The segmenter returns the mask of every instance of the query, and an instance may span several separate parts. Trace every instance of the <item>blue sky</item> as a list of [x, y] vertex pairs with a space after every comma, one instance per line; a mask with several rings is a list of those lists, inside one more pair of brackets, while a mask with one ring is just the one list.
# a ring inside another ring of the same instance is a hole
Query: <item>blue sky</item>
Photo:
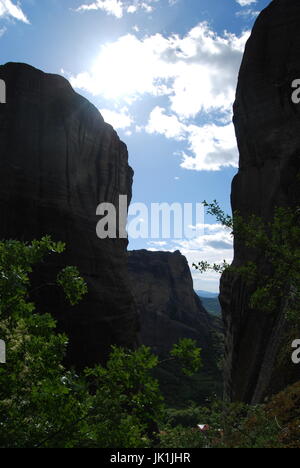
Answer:
[[[112, 124], [128, 147], [130, 163], [135, 172], [132, 202], [153, 203], [196, 203], [217, 199], [225, 211], [230, 212], [230, 183], [237, 170], [238, 156], [231, 118], [237, 75], [245, 43], [257, 15], [270, 1], [264, 0], [24, 0], [0, 0], [0, 63], [15, 61], [28, 63], [47, 72], [61, 74], [70, 80], [76, 91], [84, 95], [100, 110], [106, 121]], [[200, 260], [217, 261], [232, 260], [232, 247], [230, 234], [215, 224], [214, 220], [207, 216], [204, 222], [204, 234], [193, 239], [130, 239], [129, 248], [149, 248], [155, 250], [181, 250], [191, 264]], [[195, 289], [218, 291], [218, 276], [211, 273], [201, 276], [192, 269]]]

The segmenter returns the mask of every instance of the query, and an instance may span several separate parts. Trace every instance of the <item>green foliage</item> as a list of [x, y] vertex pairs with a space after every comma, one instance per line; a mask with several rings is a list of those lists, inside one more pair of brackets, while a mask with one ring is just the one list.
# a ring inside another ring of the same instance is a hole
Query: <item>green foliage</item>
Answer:
[[299, 238], [300, 234], [299, 215], [299, 209], [276, 207], [273, 218], [270, 222], [265, 223], [258, 217], [254, 215], [245, 220], [238, 216], [234, 217], [234, 236], [256, 255], [256, 262], [248, 262], [240, 268], [235, 269], [250, 283], [255, 284], [256, 288], [250, 299], [251, 308], [256, 308], [265, 312], [273, 312], [280, 306], [284, 306], [287, 318], [295, 318], [299, 317], [300, 295], [300, 253]]
[[222, 225], [227, 227], [231, 229], [233, 229], [233, 220], [231, 216], [230, 215], [226, 215], [222, 209], [220, 207], [217, 201], [215, 199], [212, 203], [208, 203], [208, 202], [204, 200], [203, 203], [204, 207], [207, 208], [207, 213], [210, 215], [214, 216], [218, 222]]
[[300, 252], [299, 239], [300, 235], [299, 214], [299, 208], [287, 208], [279, 207], [275, 208], [273, 219], [269, 222], [265, 222], [258, 216], [252, 215], [244, 219], [236, 211], [232, 218], [224, 213], [216, 201], [211, 204], [204, 202], [209, 214], [215, 215], [218, 221], [223, 225], [231, 229], [236, 241], [245, 248], [256, 259], [237, 266], [229, 266], [225, 261], [221, 264], [210, 265], [205, 261], [193, 266], [201, 272], [212, 270], [218, 273], [229, 271], [240, 275], [254, 289], [250, 299], [250, 307], [266, 313], [274, 313], [279, 307], [284, 306], [287, 319], [299, 319], [300, 301]]
[[297, 382], [290, 386], [275, 396], [265, 405], [264, 410], [269, 419], [275, 420], [277, 428], [279, 429], [278, 434], [278, 439], [276, 445], [285, 448], [300, 448], [300, 382]]
[[193, 263], [193, 267], [194, 267], [201, 272], [199, 273], [204, 273], [208, 271], [212, 271], [221, 274], [227, 269], [229, 268], [229, 264], [225, 261], [227, 260], [222, 260], [224, 261], [220, 264], [215, 263], [211, 265], [211, 264], [206, 261], [201, 261], [197, 264]]
[[166, 425], [160, 433], [160, 439], [159, 448], [165, 449], [167, 448], [180, 449], [203, 448], [207, 448], [206, 443], [205, 435], [199, 431], [196, 427], [190, 428], [184, 427], [179, 425], [175, 427], [173, 427]]
[[45, 237], [40, 241], [34, 241], [30, 244], [26, 244], [21, 242], [12, 240], [0, 242], [0, 296], [1, 300], [0, 305], [0, 319], [2, 320], [8, 317], [14, 319], [21, 315], [27, 315], [31, 313], [34, 308], [33, 305], [27, 302], [27, 287], [29, 283], [29, 275], [32, 271], [34, 265], [42, 261], [43, 258], [50, 253], [59, 253], [63, 251], [64, 247], [63, 243], [55, 243], [51, 241], [49, 237]]
[[188, 404], [183, 408], [178, 409], [174, 408], [168, 408], [166, 411], [165, 423], [170, 427], [175, 428], [179, 426], [187, 428], [196, 428], [198, 424], [202, 421], [203, 413], [203, 407], [199, 406], [194, 402], [187, 402]]
[[210, 314], [214, 316], [219, 317], [221, 316], [221, 308], [218, 297], [212, 298], [210, 298], [199, 296], [202, 304], [206, 310]]
[[202, 365], [202, 362], [200, 354], [201, 353], [201, 349], [197, 347], [195, 340], [185, 338], [180, 340], [179, 339], [179, 343], [174, 345], [170, 353], [170, 355], [178, 359], [182, 366], [182, 371], [185, 375], [192, 376], [195, 372], [199, 371]]
[[66, 296], [71, 304], [74, 305], [78, 303], [87, 292], [87, 288], [86, 284], [82, 278], [80, 277], [79, 272], [77, 268], [73, 266], [68, 266], [63, 269], [57, 276], [57, 282], [63, 289]]
[[144, 447], [150, 444], [148, 436], [152, 436], [150, 428], [156, 429], [155, 424], [159, 422], [162, 417], [164, 408], [162, 396], [157, 381], [151, 376], [150, 371], [158, 365], [158, 358], [152, 354], [149, 348], [143, 346], [133, 352], [117, 347], [113, 347], [106, 367], [98, 366], [93, 369], [86, 369], [85, 374], [92, 386], [97, 389], [95, 396], [95, 413], [92, 419], [92, 429], [90, 433], [90, 437], [98, 447]]
[[[53, 243], [48, 236], [39, 241], [34, 241], [28, 244], [17, 241], [0, 241], [0, 337], [5, 340], [7, 347], [6, 364], [0, 367], [0, 447], [36, 447], [40, 442], [59, 427], [63, 427], [81, 415], [85, 408], [89, 403], [89, 398], [78, 378], [74, 373], [65, 370], [61, 364], [67, 344], [66, 336], [54, 333], [56, 323], [49, 314], [41, 315], [35, 312], [35, 306], [29, 299], [30, 274], [34, 266], [50, 254], [61, 253], [64, 249], [63, 243]], [[65, 445], [72, 444], [73, 431], [69, 430], [61, 437]]]
[[[240, 403], [230, 403], [214, 400], [204, 408], [193, 405], [183, 410], [168, 410], [166, 422], [160, 433], [160, 447], [165, 448], [300, 448], [300, 381], [271, 398], [269, 402], [261, 405], [253, 406]], [[206, 430], [202, 432], [195, 429], [196, 419], [199, 424], [206, 425]]]
[[[7, 363], [0, 366], [0, 448], [75, 448], [84, 447], [109, 448], [120, 447], [129, 448], [148, 447], [153, 444], [154, 436], [165, 414], [163, 398], [157, 381], [152, 375], [152, 370], [159, 365], [158, 358], [150, 353], [150, 349], [144, 346], [131, 351], [114, 346], [106, 365], [87, 370], [80, 377], [72, 370], [66, 370], [62, 364], [68, 342], [66, 335], [55, 333], [56, 323], [50, 314], [37, 313], [35, 306], [29, 299], [30, 287], [30, 276], [35, 266], [51, 255], [63, 252], [65, 244], [52, 242], [48, 236], [38, 241], [24, 243], [17, 241], [0, 241], [0, 337], [6, 341]], [[76, 304], [88, 290], [76, 267], [67, 267], [57, 275], [57, 281], [46, 285], [62, 287], [70, 304]], [[201, 363], [200, 352], [192, 340], [184, 340], [173, 349], [170, 359], [180, 359], [186, 373], [198, 369]]]
[[216, 400], [206, 407], [194, 407], [190, 408], [191, 413], [197, 416], [199, 424], [207, 426], [204, 431], [190, 427], [184, 427], [181, 425], [173, 425], [171, 420], [161, 431], [161, 446], [171, 448], [273, 448], [280, 445], [279, 439], [281, 430], [276, 422], [276, 419], [269, 414], [264, 406], [252, 406], [239, 403], [229, 404]]
[[[148, 348], [143, 346], [136, 350], [113, 347], [106, 366], [99, 365], [79, 376], [72, 370], [66, 370], [62, 364], [68, 340], [65, 335], [55, 333], [56, 323], [51, 315], [37, 313], [35, 306], [29, 299], [30, 276], [35, 265], [46, 259], [48, 255], [61, 253], [65, 246], [60, 243], [53, 243], [49, 237], [27, 244], [15, 241], [0, 242], [0, 335], [7, 343], [7, 363], [0, 366], [0, 448], [145, 448], [153, 446], [164, 448], [238, 448], [299, 447], [299, 383], [276, 396], [268, 404], [255, 407], [238, 404], [229, 405], [216, 401], [204, 408], [191, 404], [187, 408], [167, 410], [157, 381], [151, 373], [161, 364]], [[200, 352], [193, 340], [184, 339], [172, 347], [168, 362], [178, 361], [186, 375], [198, 371], [202, 364]], [[57, 283], [52, 283], [53, 287], [62, 286], [71, 303], [76, 304], [87, 290], [75, 267], [68, 267], [58, 275]], [[197, 429], [197, 423], [209, 425], [208, 430], [203, 432]]]

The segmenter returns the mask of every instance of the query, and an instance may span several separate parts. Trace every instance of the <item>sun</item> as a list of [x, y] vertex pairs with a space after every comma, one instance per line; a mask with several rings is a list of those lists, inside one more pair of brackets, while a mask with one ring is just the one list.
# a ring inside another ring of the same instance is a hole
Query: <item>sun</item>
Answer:
[[136, 96], [148, 93], [153, 93], [156, 71], [158, 68], [158, 57], [152, 49], [147, 47], [133, 35], [130, 34], [120, 37], [116, 42], [106, 44], [102, 46], [99, 54], [96, 58], [89, 73], [90, 85], [94, 95], [101, 95], [110, 100], [134, 100]]

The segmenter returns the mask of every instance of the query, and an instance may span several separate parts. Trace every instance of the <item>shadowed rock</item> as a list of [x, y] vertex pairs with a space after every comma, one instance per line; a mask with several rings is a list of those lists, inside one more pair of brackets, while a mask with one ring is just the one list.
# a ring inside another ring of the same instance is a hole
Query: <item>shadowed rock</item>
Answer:
[[[275, 0], [258, 17], [247, 45], [240, 71], [234, 110], [234, 120], [240, 156], [239, 171], [232, 183], [232, 208], [245, 217], [250, 214], [255, 214], [266, 220], [271, 220], [275, 206], [294, 206], [299, 204], [300, 196], [298, 175], [300, 168], [300, 107], [292, 102], [292, 80], [300, 78], [300, 3], [295, 0]], [[285, 335], [290, 332], [282, 310], [270, 315], [248, 309], [250, 289], [237, 277], [228, 273], [223, 276], [221, 284], [221, 300], [226, 333], [225, 394], [231, 400], [239, 400], [256, 403], [262, 401], [266, 395], [280, 390], [290, 383], [300, 379], [300, 366], [293, 365], [290, 358], [280, 361], [282, 348], [292, 342], [292, 335], [287, 342]], [[234, 265], [238, 266], [245, 260], [253, 260], [248, 251], [235, 241]]]
[[88, 283], [89, 293], [80, 305], [72, 308], [67, 305], [61, 293], [52, 288], [42, 288], [33, 298], [42, 312], [50, 311], [58, 319], [59, 329], [66, 331], [70, 338], [67, 362], [80, 367], [104, 360], [111, 343], [133, 347], [136, 340], [137, 315], [128, 284], [126, 257], [127, 240], [111, 239], [99, 240], [96, 235], [96, 208], [100, 202], [110, 202], [118, 206], [118, 194], [128, 195], [130, 201], [133, 172], [128, 163], [127, 149], [111, 126], [105, 123], [98, 110], [83, 97], [74, 92], [68, 81], [58, 75], [50, 75], [24, 64], [10, 63], [0, 67], [0, 78], [6, 82], [7, 103], [0, 106], [0, 238], [11, 238], [23, 240], [33, 240], [48, 235], [67, 244], [65, 255], [52, 257], [46, 267], [41, 267], [34, 277], [34, 284], [44, 284], [51, 280], [60, 267], [66, 265], [76, 265]]
[[190, 270], [186, 259], [179, 251], [173, 252], [155, 252], [144, 250], [128, 251], [128, 265], [132, 288], [141, 318], [141, 329], [140, 334], [142, 343], [152, 348], [158, 355], [166, 355], [172, 346], [181, 338], [190, 338], [196, 340], [198, 345], [206, 349], [211, 347], [211, 338], [210, 333], [211, 319], [194, 290]]
[[[161, 387], [170, 405], [182, 404], [182, 401], [192, 400], [203, 404], [210, 394], [221, 394], [222, 382], [222, 377], [217, 365], [222, 349], [223, 340], [222, 329], [218, 319], [209, 315], [202, 305], [201, 301], [193, 288], [192, 276], [186, 259], [179, 251], [173, 252], [156, 252], [144, 250], [128, 251], [128, 263], [132, 289], [139, 311], [141, 325], [140, 336], [141, 343], [150, 347], [164, 361], [155, 374], [159, 379]], [[204, 367], [193, 379], [184, 377], [177, 363], [168, 362], [169, 351], [181, 338], [189, 338], [195, 341], [202, 350], [201, 354]]]

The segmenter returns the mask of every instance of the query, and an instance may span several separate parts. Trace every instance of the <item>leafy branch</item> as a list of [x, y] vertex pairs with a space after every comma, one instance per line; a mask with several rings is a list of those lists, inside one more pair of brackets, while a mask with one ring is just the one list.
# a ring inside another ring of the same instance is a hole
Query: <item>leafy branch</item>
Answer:
[[230, 229], [236, 241], [247, 250], [253, 258], [238, 266], [228, 264], [225, 260], [221, 263], [212, 265], [205, 261], [192, 265], [201, 273], [212, 271], [219, 273], [227, 272], [240, 275], [254, 290], [250, 298], [250, 307], [269, 313], [275, 312], [281, 305], [283, 301], [287, 302], [285, 309], [287, 318], [295, 320], [299, 318], [300, 304], [300, 248], [299, 243], [300, 233], [299, 216], [300, 208], [276, 207], [271, 221], [267, 222], [255, 215], [251, 215], [244, 219], [237, 211], [231, 217], [225, 214], [215, 199], [211, 204], [203, 202], [209, 214], [214, 215], [221, 225]]

